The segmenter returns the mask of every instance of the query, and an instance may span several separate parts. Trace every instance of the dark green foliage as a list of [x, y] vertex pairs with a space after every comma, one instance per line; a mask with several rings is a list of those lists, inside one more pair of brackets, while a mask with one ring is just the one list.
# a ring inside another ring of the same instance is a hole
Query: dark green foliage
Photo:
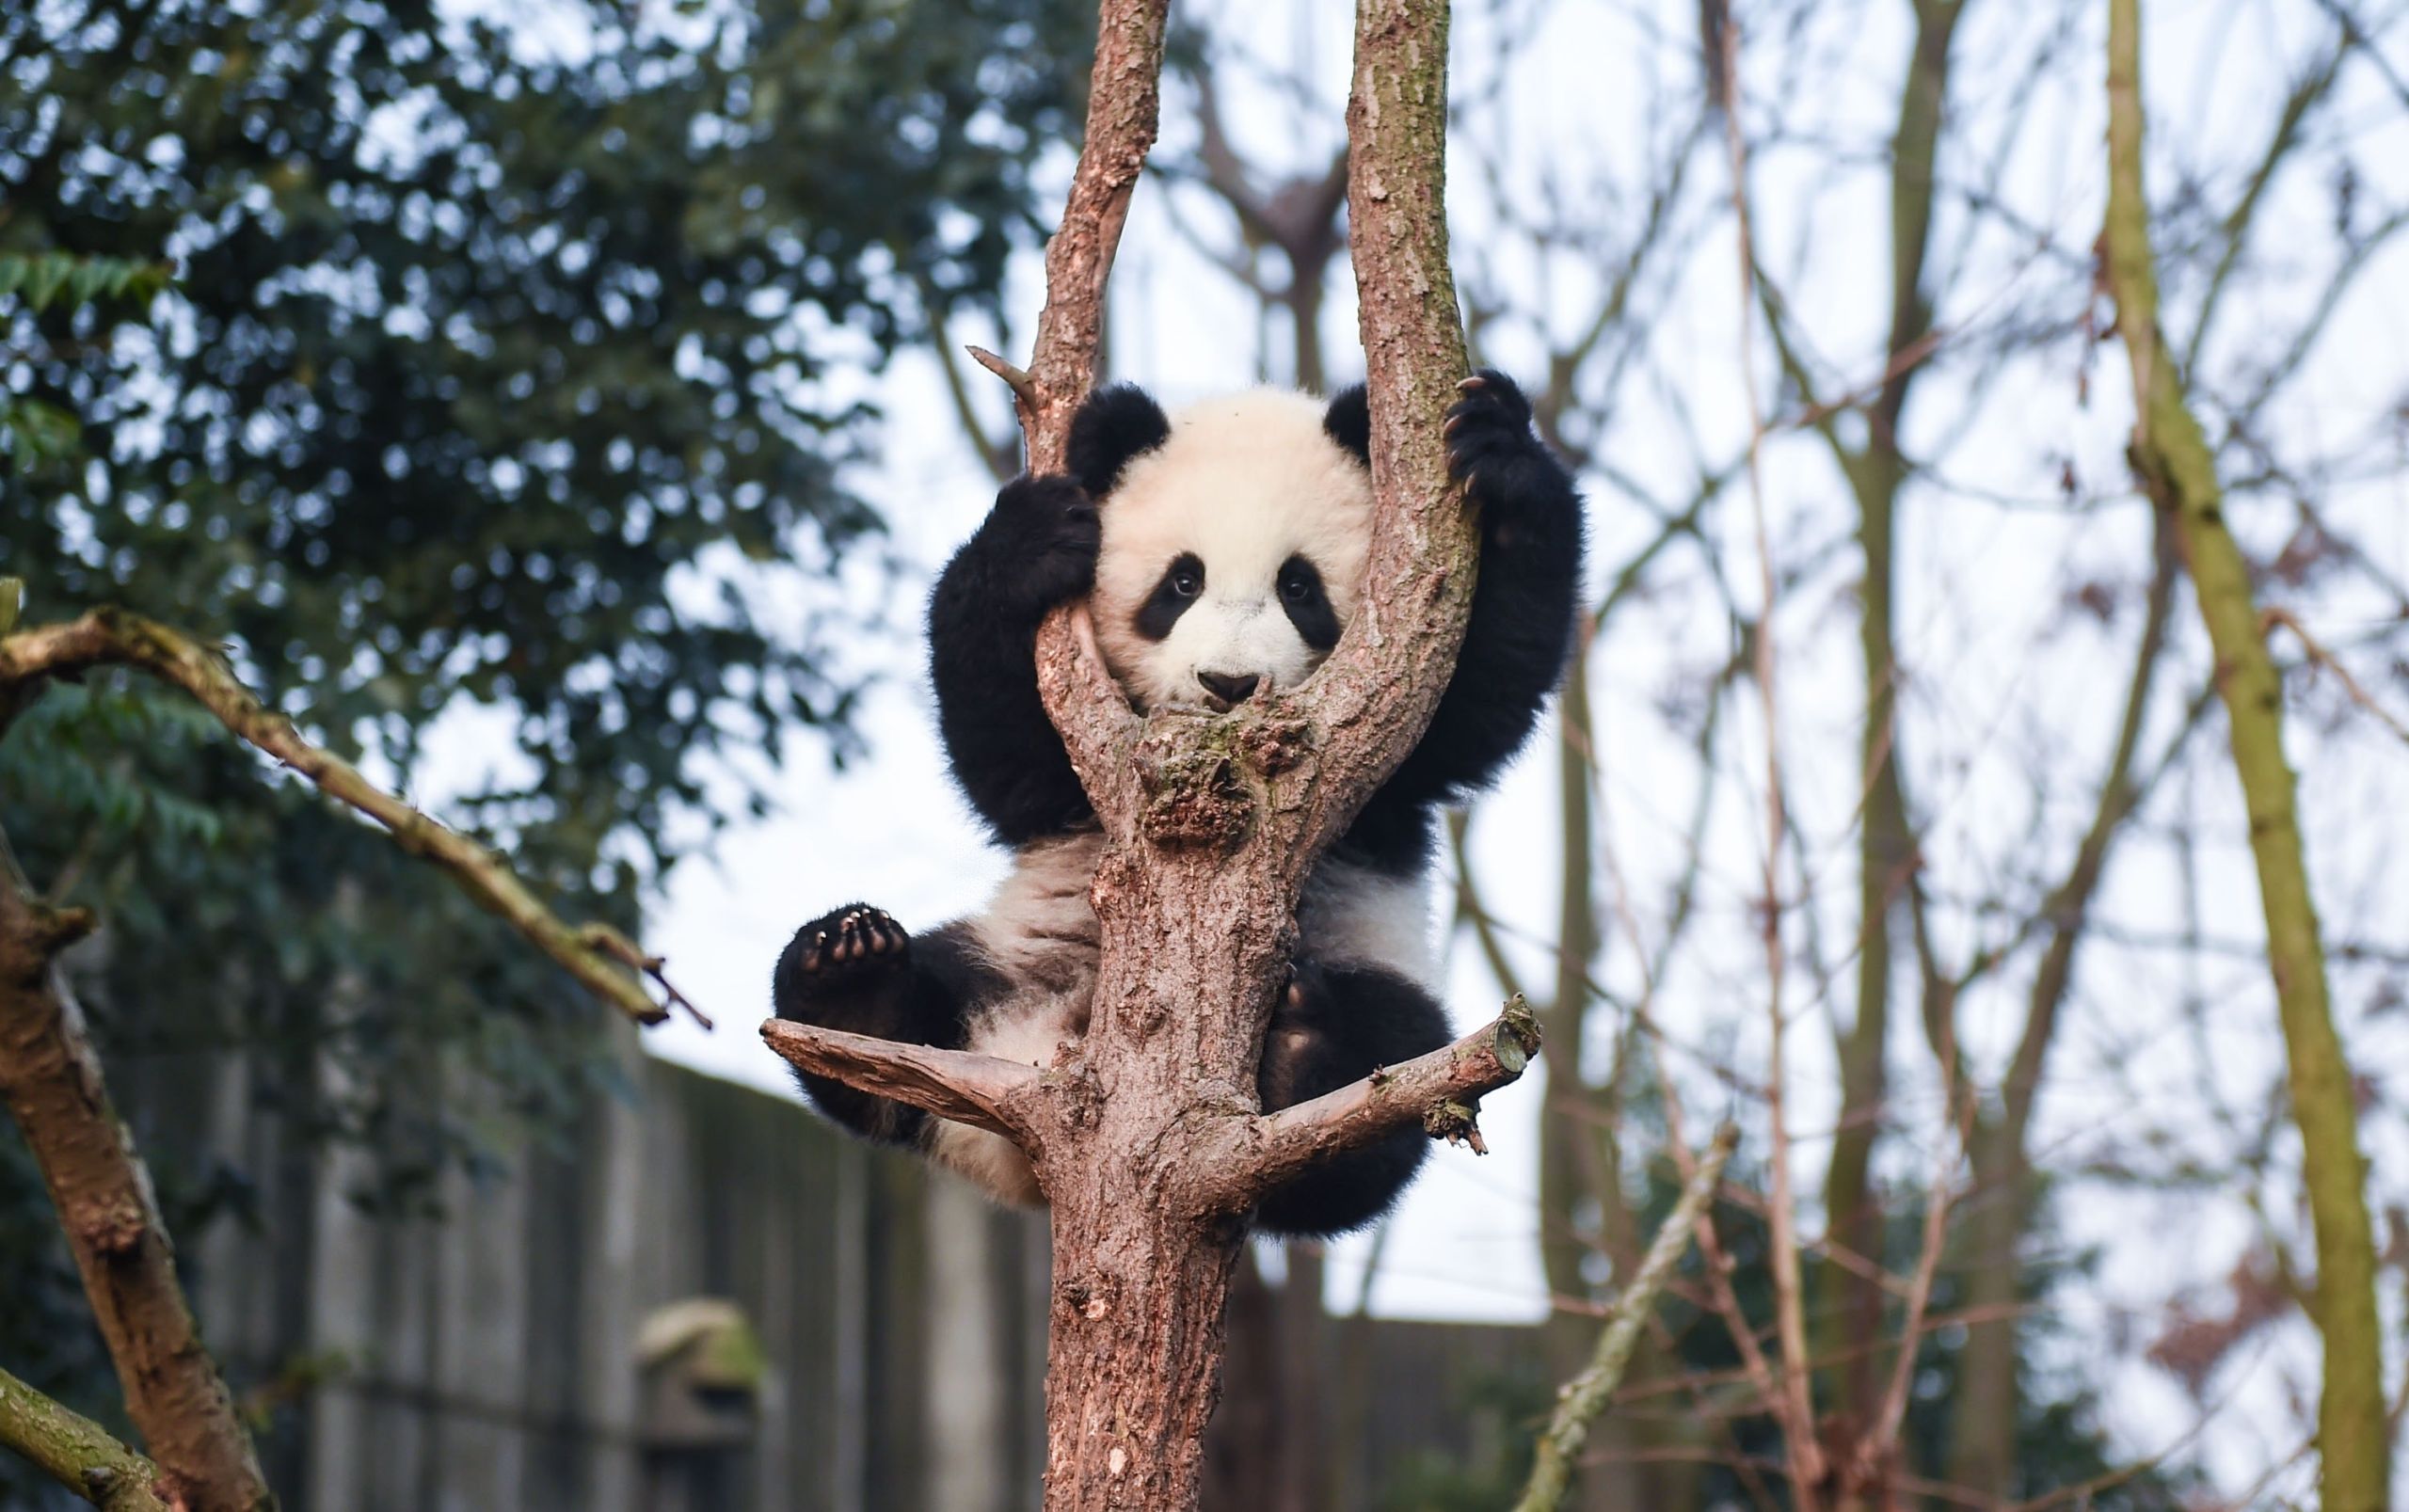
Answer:
[[825, 380], [913, 330], [920, 290], [973, 300], [991, 292], [1026, 211], [1026, 158], [1064, 125], [1067, 3], [929, 0], [833, 7], [815, 20], [765, 22], [739, 8], [670, 37], [622, 30], [618, 8], [513, 36], [407, 4], [13, 8], [0, 21], [0, 248], [55, 272], [55, 253], [174, 260], [178, 287], [145, 324], [92, 303], [0, 295], [0, 365], [10, 403], [43, 405], [81, 427], [82, 455], [19, 454], [0, 531], [0, 570], [25, 578], [46, 613], [110, 598], [237, 642], [291, 708], [343, 745], [374, 738], [406, 769], [423, 722], [458, 693], [512, 704], [534, 778], [508, 806], [510, 820], [574, 830], [587, 848], [622, 825], [647, 841], [697, 792], [694, 754], [846, 716], [845, 686], [828, 673], [822, 625], [774, 637], [741, 596], [704, 580], [742, 558], [828, 560], [876, 522], [834, 475], [865, 444], [864, 416]]
[[[0, 7], [0, 574], [26, 580], [28, 624], [113, 601], [223, 643], [254, 688], [335, 750], [414, 787], [436, 716], [482, 705], [496, 773], [458, 806], [565, 915], [632, 924], [643, 889], [710, 828], [704, 785], [802, 726], [843, 745], [852, 699], [833, 597], [809, 585], [880, 524], [840, 472], [878, 441], [857, 374], [922, 331], [933, 304], [992, 302], [1009, 249], [1034, 237], [1029, 164], [1075, 120], [1093, 12], [1077, 0], [863, 0], [815, 7], [553, 7], [514, 32], [405, 0], [98, 3]], [[390, 1176], [366, 1201], [422, 1201], [439, 1171], [490, 1148], [496, 1119], [549, 1123], [598, 1078], [601, 1010], [419, 864], [234, 745], [205, 717], [136, 677], [52, 689], [0, 742], [0, 826], [37, 887], [101, 911], [107, 927], [73, 965], [136, 1132], [207, 1054], [250, 1052], [259, 1097], [296, 1137], [367, 1141]], [[0, 1309], [0, 1354], [85, 1408], [110, 1399], [13, 1134], [0, 1161], [0, 1276], [47, 1278], [42, 1306]], [[171, 1211], [233, 1208], [253, 1176], [152, 1148]]]

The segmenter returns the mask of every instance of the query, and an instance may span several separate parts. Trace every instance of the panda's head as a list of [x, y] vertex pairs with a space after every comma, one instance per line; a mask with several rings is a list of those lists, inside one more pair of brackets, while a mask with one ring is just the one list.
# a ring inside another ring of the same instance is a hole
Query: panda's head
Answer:
[[1101, 540], [1090, 612], [1099, 645], [1123, 690], [1143, 709], [1189, 706], [1219, 709], [1302, 682], [1327, 657], [1360, 604], [1372, 522], [1367, 410], [1361, 387], [1324, 403], [1300, 393], [1258, 390], [1199, 404], [1170, 418], [1142, 390], [1121, 385], [1093, 393], [1074, 420], [1069, 449], [1070, 469], [1100, 506]]

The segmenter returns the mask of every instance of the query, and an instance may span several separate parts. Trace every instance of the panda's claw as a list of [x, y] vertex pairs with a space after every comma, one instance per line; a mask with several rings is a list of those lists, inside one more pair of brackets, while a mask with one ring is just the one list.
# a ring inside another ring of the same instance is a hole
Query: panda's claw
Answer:
[[1009, 565], [1006, 576], [1015, 596], [1039, 612], [1090, 591], [1101, 536], [1098, 506], [1075, 479], [1057, 475], [1024, 476], [1004, 485], [982, 533], [991, 535]]
[[1470, 392], [1485, 387], [1487, 382], [1484, 373], [1476, 371], [1460, 381], [1456, 387], [1460, 391]]
[[804, 929], [809, 942], [796, 961], [804, 974], [824, 980], [842, 978], [856, 971], [900, 960], [908, 949], [909, 934], [885, 912], [866, 905], [855, 905], [836, 911]]

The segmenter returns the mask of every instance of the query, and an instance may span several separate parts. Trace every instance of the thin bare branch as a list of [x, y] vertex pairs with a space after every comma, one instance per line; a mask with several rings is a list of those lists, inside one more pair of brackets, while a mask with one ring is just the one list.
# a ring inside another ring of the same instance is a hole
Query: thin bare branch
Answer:
[[2289, 610], [2280, 607], [2262, 608], [2260, 615], [2262, 634], [2280, 624], [2298, 639], [2313, 663], [2334, 673], [2353, 703], [2378, 720], [2395, 737], [2409, 744], [2409, 725], [2374, 700], [2342, 663], [2321, 644]]
[[1766, 1103], [1772, 1136], [1769, 1158], [1771, 1267], [1781, 1351], [1784, 1439], [1799, 1504], [1812, 1512], [1815, 1488], [1823, 1481], [1821, 1451], [1812, 1430], [1802, 1284], [1786, 1125], [1783, 988], [1785, 958], [1780, 923], [1779, 871], [1784, 825], [1774, 617], [1779, 595], [1760, 460], [1766, 429], [1757, 391], [1754, 358], [1753, 235], [1750, 225], [1747, 144], [1741, 121], [1738, 23], [1727, 16], [1720, 37], [1729, 100], [1724, 113], [1738, 243], [1741, 328], [1740, 363], [1749, 419], [1747, 470], [1761, 581], [1760, 611], [1755, 629], [1755, 677], [1762, 705], [1765, 755], [1765, 825], [1761, 926], [1766, 967], [1770, 1041]]
[[1736, 1125], [1725, 1124], [1687, 1177], [1683, 1194], [1656, 1234], [1641, 1265], [1619, 1296], [1588, 1367], [1560, 1389], [1553, 1419], [1538, 1440], [1534, 1466], [1515, 1512], [1550, 1512], [1562, 1505], [1591, 1425], [1619, 1384], [1623, 1371], [1659, 1293], [1692, 1241], [1694, 1229], [1711, 1225], [1711, 1204], [1724, 1168], [1739, 1139]]
[[[330, 797], [381, 824], [404, 851], [439, 866], [474, 901], [503, 918], [599, 997], [643, 1024], [660, 1023], [669, 1011], [648, 995], [630, 968], [661, 979], [662, 963], [607, 924], [570, 926], [543, 905], [498, 855], [375, 786], [348, 764], [303, 738], [289, 718], [264, 708], [241, 683], [220, 656], [181, 632], [123, 610], [101, 607], [72, 622], [38, 627], [0, 640], [0, 690], [14, 690], [108, 664], [136, 667], [183, 690], [238, 737], [304, 776]], [[688, 1010], [707, 1028], [710, 1021], [672, 990], [668, 1000]]]

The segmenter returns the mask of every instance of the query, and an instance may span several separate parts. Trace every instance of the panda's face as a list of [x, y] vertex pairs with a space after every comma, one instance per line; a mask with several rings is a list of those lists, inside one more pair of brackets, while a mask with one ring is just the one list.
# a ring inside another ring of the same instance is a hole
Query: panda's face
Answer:
[[1304, 681], [1329, 653], [1358, 607], [1372, 518], [1371, 483], [1363, 463], [1327, 431], [1321, 403], [1300, 394], [1257, 391], [1199, 405], [1168, 422], [1163, 439], [1124, 462], [1102, 500], [1102, 542], [1090, 613], [1113, 676], [1141, 708], [1201, 707], [1218, 710]]

